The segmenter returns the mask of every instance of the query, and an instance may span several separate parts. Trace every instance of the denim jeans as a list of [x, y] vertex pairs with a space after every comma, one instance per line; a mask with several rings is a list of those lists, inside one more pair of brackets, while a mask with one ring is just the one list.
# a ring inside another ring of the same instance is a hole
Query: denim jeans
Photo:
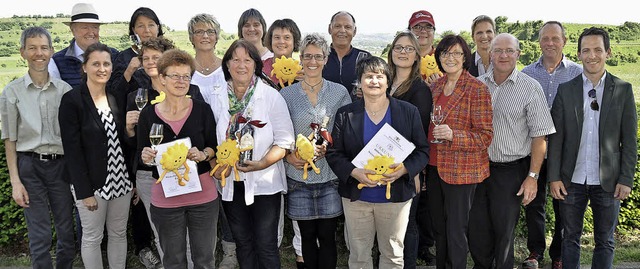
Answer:
[[338, 186], [337, 180], [321, 183], [308, 184], [288, 178], [287, 208], [287, 216], [294, 220], [311, 220], [323, 218], [332, 218], [340, 216], [342, 212], [341, 198], [337, 190]]
[[72, 210], [73, 206], [73, 200], [69, 184], [64, 179], [64, 160], [41, 161], [30, 156], [19, 154], [18, 159], [18, 169], [22, 183], [29, 195], [29, 207], [24, 209], [24, 213], [27, 225], [30, 253], [33, 268], [53, 268], [52, 259], [49, 251], [52, 243], [51, 222], [51, 215], [53, 215], [55, 230], [57, 234], [56, 255], [56, 268], [72, 268], [72, 263], [75, 256]]
[[236, 245], [236, 253], [240, 267], [244, 269], [262, 268], [263, 269], [274, 269], [281, 268], [277, 238], [278, 236], [278, 223], [280, 212], [282, 197], [282, 193], [277, 193], [270, 195], [258, 195], [254, 197], [254, 203], [247, 206], [244, 197], [245, 193], [244, 182], [240, 181], [232, 181], [227, 184], [234, 184], [234, 193], [232, 201], [224, 201], [222, 202]]
[[572, 183], [567, 188], [567, 195], [563, 201], [560, 201], [560, 209], [562, 213], [564, 229], [564, 235], [562, 247], [562, 254], [563, 268], [580, 268], [580, 240], [583, 230], [584, 215], [586, 207], [589, 202], [592, 209], [595, 246], [592, 259], [592, 268], [600, 268], [605, 269], [613, 267], [614, 249], [614, 233], [620, 208], [620, 201], [614, 198], [614, 193], [603, 190], [601, 186], [597, 185], [587, 185]]
[[158, 208], [152, 204], [150, 210], [153, 223], [156, 227], [164, 254], [162, 261], [165, 268], [187, 268], [187, 235], [190, 247], [194, 268], [198, 269], [205, 268], [215, 268], [214, 253], [214, 245], [216, 241], [217, 222], [220, 198], [203, 204], [171, 208]]

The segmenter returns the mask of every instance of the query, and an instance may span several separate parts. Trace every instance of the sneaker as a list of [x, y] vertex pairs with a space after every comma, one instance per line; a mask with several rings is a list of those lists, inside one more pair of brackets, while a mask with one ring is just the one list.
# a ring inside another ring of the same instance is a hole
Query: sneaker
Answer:
[[148, 248], [144, 248], [138, 254], [140, 262], [144, 265], [146, 269], [164, 269], [164, 268], [158, 257], [154, 254], [152, 250]]
[[539, 262], [541, 261], [543, 257], [539, 254], [535, 252], [531, 252], [529, 256], [523, 261], [522, 265], [522, 269], [538, 269]]
[[562, 269], [562, 261], [560, 260], [554, 260], [552, 263], [552, 269]]

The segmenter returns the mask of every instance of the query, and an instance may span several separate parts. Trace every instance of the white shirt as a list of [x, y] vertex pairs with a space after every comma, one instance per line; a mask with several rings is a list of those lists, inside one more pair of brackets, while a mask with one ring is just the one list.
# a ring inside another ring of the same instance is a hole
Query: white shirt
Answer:
[[215, 89], [222, 88], [226, 88], [226, 83], [223, 71], [221, 66], [208, 75], [203, 74], [198, 71], [195, 71], [192, 77], [191, 84], [198, 86], [203, 97], [205, 102], [211, 105], [211, 98], [213, 98], [213, 93]]
[[[258, 79], [255, 91], [248, 105], [251, 110], [251, 119], [268, 123], [263, 128], [255, 128], [254, 137], [254, 147], [252, 160], [259, 160], [268, 152], [273, 144], [289, 150], [295, 142], [294, 132], [286, 102], [277, 90], [270, 87]], [[239, 172], [240, 180], [244, 180], [246, 205], [251, 205], [254, 201], [254, 195], [268, 195], [287, 191], [285, 168], [282, 159], [272, 165], [262, 170], [247, 173]], [[231, 116], [228, 111], [229, 107], [226, 83], [225, 86], [213, 90], [212, 97], [210, 105], [217, 123], [216, 132], [219, 143], [225, 141], [228, 124]], [[234, 185], [230, 182], [234, 179], [232, 174], [222, 192], [222, 201], [233, 201]]]

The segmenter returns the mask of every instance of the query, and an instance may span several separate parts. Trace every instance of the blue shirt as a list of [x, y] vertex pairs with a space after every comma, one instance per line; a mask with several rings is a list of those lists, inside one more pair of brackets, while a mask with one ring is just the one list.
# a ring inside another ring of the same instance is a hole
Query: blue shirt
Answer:
[[582, 73], [582, 66], [570, 60], [563, 56], [562, 60], [552, 73], [548, 73], [542, 62], [542, 57], [537, 61], [523, 68], [522, 72], [537, 80], [543, 89], [547, 103], [549, 108], [551, 108], [559, 85], [568, 81], [574, 78]]
[[[600, 112], [604, 87], [604, 82], [606, 75], [606, 71], [596, 86], [582, 74], [583, 82], [583, 108], [584, 114], [582, 130], [579, 149], [575, 167], [571, 182], [579, 184], [596, 185], [600, 185], [599, 170], [599, 132], [598, 134]], [[597, 111], [591, 109], [591, 103], [593, 99], [588, 96], [588, 92], [592, 89], [596, 89], [596, 99], [600, 107]]]
[[350, 51], [341, 59], [339, 59], [337, 53], [333, 47], [331, 47], [331, 51], [327, 58], [327, 61], [323, 69], [323, 78], [336, 83], [342, 84], [350, 94], [353, 102], [357, 99], [354, 90], [357, 78], [356, 77], [356, 62], [360, 59], [367, 57], [371, 55], [369, 52], [352, 47]]
[[[385, 113], [384, 118], [377, 124], [373, 123], [366, 112], [365, 113], [363, 128], [363, 140], [365, 145], [369, 142], [382, 127], [387, 123], [391, 124], [392, 122], [390, 110], [390, 106]], [[366, 187], [362, 188], [361, 194], [359, 200], [372, 203], [385, 203], [390, 202], [385, 196], [386, 192], [386, 188], [385, 184], [380, 186], [372, 187]]]

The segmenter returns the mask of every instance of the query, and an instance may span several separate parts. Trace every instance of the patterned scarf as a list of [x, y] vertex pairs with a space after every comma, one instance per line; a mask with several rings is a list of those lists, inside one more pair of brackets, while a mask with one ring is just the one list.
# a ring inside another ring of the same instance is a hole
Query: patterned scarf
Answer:
[[232, 116], [239, 112], [241, 112], [245, 109], [251, 98], [257, 85], [257, 80], [258, 78], [254, 75], [252, 78], [251, 84], [248, 87], [248, 92], [240, 101], [236, 96], [234, 92], [233, 85], [231, 81], [227, 82], [227, 86], [229, 103], [229, 112]]

